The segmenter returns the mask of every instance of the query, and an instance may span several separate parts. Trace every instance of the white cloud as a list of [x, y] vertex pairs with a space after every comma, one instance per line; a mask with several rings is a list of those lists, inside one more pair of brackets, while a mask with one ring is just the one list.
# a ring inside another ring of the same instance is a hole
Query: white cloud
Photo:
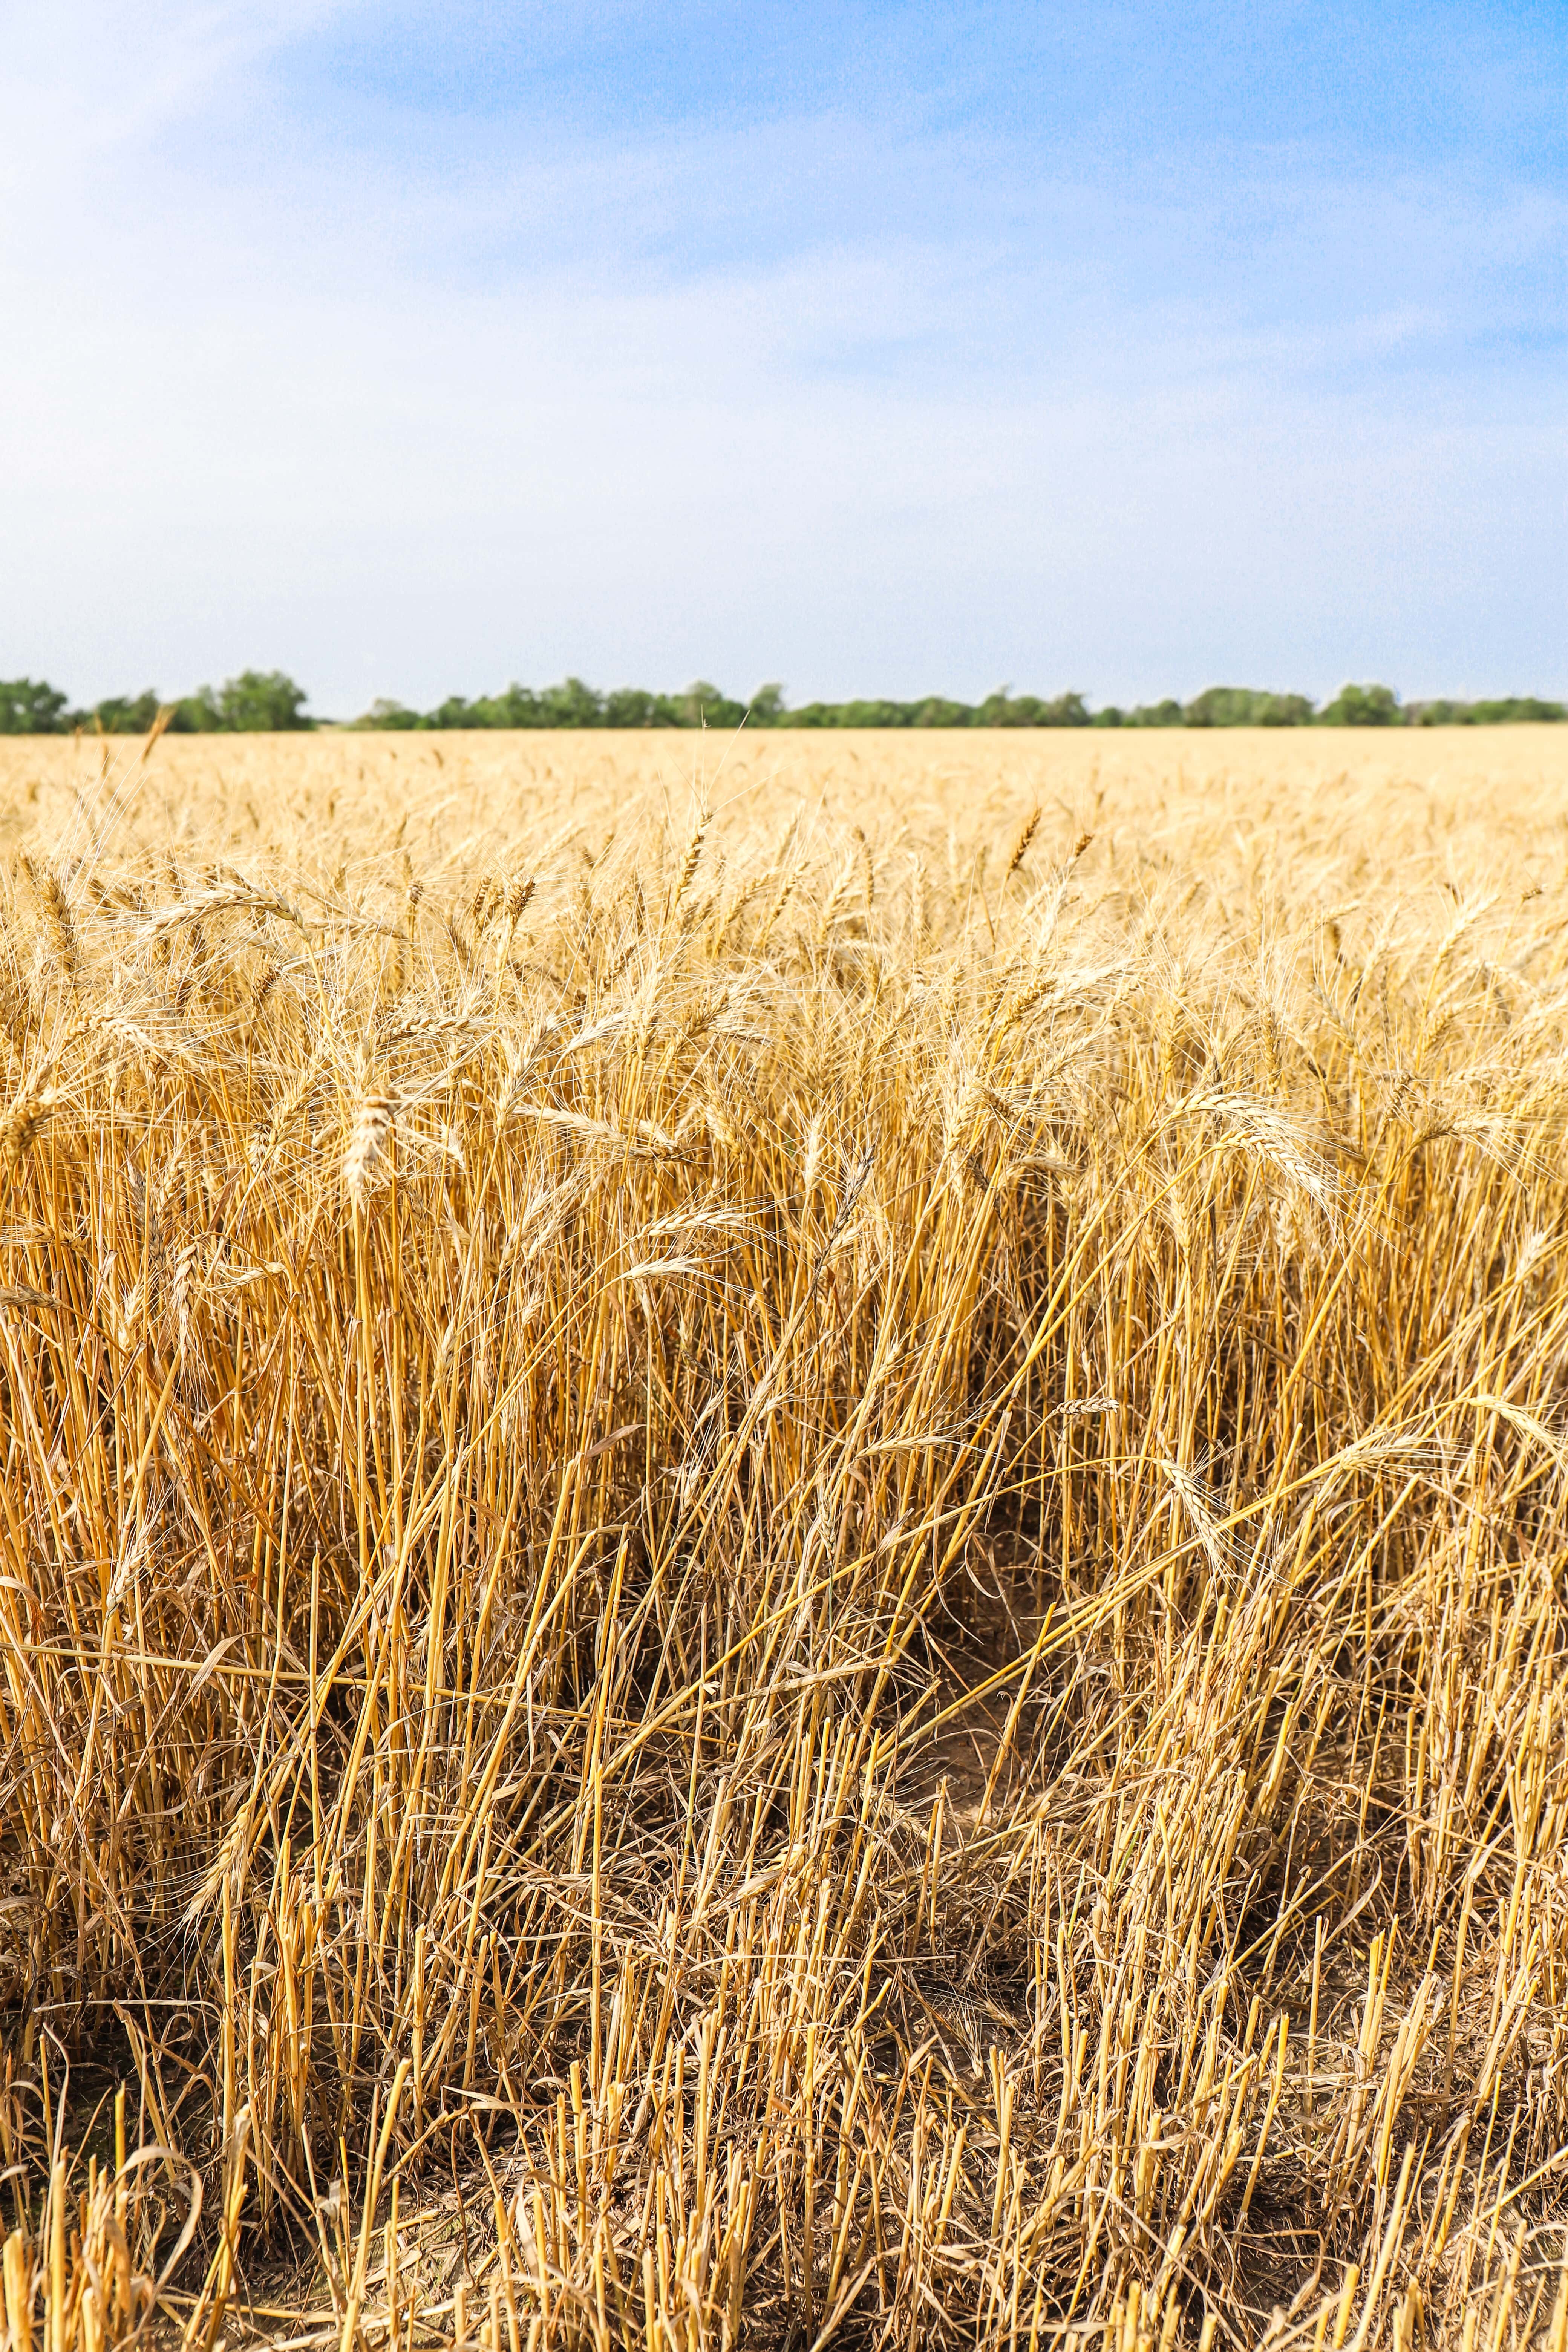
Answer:
[[6, 17], [7, 132], [1, 168], [15, 185], [76, 173], [86, 160], [108, 151], [131, 149], [167, 126], [187, 119], [216, 91], [304, 32], [351, 12], [340, 0], [213, 0], [196, 6], [184, 0], [103, 0], [86, 5], [69, 0], [22, 0]]
[[[1220, 675], [1319, 691], [1373, 671], [1411, 690], [1562, 686], [1563, 463], [1554, 393], [1529, 359], [1473, 349], [1479, 326], [1529, 324], [1554, 215], [1528, 194], [1471, 206], [1426, 187], [1278, 181], [1238, 199], [1049, 181], [978, 192], [972, 148], [817, 121], [521, 149], [514, 127], [468, 142], [334, 145], [277, 110], [266, 76], [301, 29], [333, 12], [300, 6], [89, 11], [26, 20], [34, 174], [0, 241], [0, 302], [21, 328], [0, 347], [0, 424], [6, 448], [0, 672], [44, 671], [78, 694], [186, 686], [255, 661], [290, 667], [329, 711], [580, 670], [604, 682], [679, 683], [700, 670], [740, 689], [780, 673], [798, 693], [1078, 686], [1101, 697], [1192, 689]], [[814, 161], [830, 146], [837, 210], [813, 198]], [[889, 193], [919, 167], [922, 190], [898, 218]]]

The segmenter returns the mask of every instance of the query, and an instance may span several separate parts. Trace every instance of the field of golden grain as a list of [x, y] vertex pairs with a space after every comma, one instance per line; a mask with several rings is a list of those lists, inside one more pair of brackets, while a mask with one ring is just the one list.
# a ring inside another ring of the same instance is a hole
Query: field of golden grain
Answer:
[[1360, 734], [184, 739], [0, 744], [0, 2190], [5, 2342], [18, 2352], [150, 2347], [605, 2348], [1190, 2347], [1568, 2346], [1568, 729]]

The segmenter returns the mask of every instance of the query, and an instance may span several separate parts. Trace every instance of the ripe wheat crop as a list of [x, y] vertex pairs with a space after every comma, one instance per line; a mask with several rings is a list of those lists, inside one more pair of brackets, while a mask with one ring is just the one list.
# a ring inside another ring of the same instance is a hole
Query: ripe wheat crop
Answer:
[[113, 2345], [561, 2348], [1351, 2346], [1568, 2344], [1568, 1663], [1567, 780], [1524, 730], [1509, 741], [1371, 750], [1158, 740], [1102, 763], [1094, 746], [700, 747], [707, 771], [660, 779], [636, 747], [264, 747], [18, 750], [0, 892], [0, 2075], [5, 2327], [15, 2352], [96, 2352]]

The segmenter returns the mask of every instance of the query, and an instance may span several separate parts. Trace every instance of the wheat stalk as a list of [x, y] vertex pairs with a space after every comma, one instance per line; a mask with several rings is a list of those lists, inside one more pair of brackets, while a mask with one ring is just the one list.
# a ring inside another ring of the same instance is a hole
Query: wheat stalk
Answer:
[[[1565, 2345], [1568, 1759], [1564, 891], [1556, 787], [1327, 786], [1314, 772], [1063, 778], [1100, 845], [1049, 814], [1063, 749], [824, 746], [799, 819], [748, 797], [762, 760], [674, 860], [596, 748], [447, 749], [454, 821], [423, 744], [342, 736], [195, 769], [167, 853], [153, 811], [84, 884], [41, 819], [0, 915], [9, 1024], [0, 1258], [0, 2135], [7, 2340], [43, 2352], [263, 2339], [536, 2352], [803, 2345], [1158, 2347]], [[583, 898], [571, 839], [606, 840]], [[327, 920], [291, 915], [336, 868]]]

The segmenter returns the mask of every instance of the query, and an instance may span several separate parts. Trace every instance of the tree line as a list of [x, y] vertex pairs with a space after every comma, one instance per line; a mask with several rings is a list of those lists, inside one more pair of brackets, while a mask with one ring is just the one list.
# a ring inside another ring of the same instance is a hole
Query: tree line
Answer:
[[310, 730], [321, 722], [304, 714], [309, 693], [281, 672], [245, 671], [217, 688], [204, 685], [190, 695], [167, 702], [152, 688], [137, 695], [110, 697], [87, 709], [70, 708], [67, 694], [46, 682], [26, 677], [0, 682], [0, 734], [26, 735], [68, 734], [79, 730], [108, 734], [146, 734], [163, 717], [165, 730], [179, 733], [288, 731]]
[[936, 696], [911, 701], [868, 699], [786, 707], [780, 686], [765, 684], [744, 704], [703, 680], [676, 697], [627, 688], [602, 693], [574, 677], [539, 690], [512, 684], [502, 694], [471, 699], [454, 696], [426, 713], [383, 699], [353, 725], [367, 730], [655, 728], [915, 728], [1254, 727], [1486, 724], [1568, 719], [1568, 706], [1526, 696], [1467, 702], [1450, 699], [1405, 704], [1383, 684], [1348, 685], [1321, 709], [1305, 696], [1237, 688], [1211, 688], [1184, 704], [1173, 698], [1124, 709], [1113, 704], [1092, 710], [1077, 691], [1047, 699], [1001, 689], [976, 705]]
[[450, 697], [427, 712], [382, 698], [357, 720], [333, 723], [307, 714], [308, 692], [281, 671], [246, 670], [216, 688], [207, 686], [167, 704], [153, 688], [75, 709], [65, 693], [39, 679], [0, 680], [0, 735], [145, 734], [159, 721], [174, 733], [293, 731], [339, 724], [371, 731], [483, 729], [818, 728], [1185, 728], [1490, 724], [1564, 720], [1568, 705], [1531, 697], [1405, 702], [1384, 684], [1347, 685], [1321, 709], [1306, 696], [1233, 687], [1213, 687], [1184, 703], [1173, 698], [1125, 709], [1111, 704], [1093, 710], [1076, 691], [1047, 699], [1002, 689], [975, 704], [933, 696], [912, 701], [873, 699], [787, 707], [778, 684], [766, 684], [742, 703], [704, 680], [674, 696], [627, 688], [603, 692], [574, 677], [539, 690], [514, 683], [494, 696]]

